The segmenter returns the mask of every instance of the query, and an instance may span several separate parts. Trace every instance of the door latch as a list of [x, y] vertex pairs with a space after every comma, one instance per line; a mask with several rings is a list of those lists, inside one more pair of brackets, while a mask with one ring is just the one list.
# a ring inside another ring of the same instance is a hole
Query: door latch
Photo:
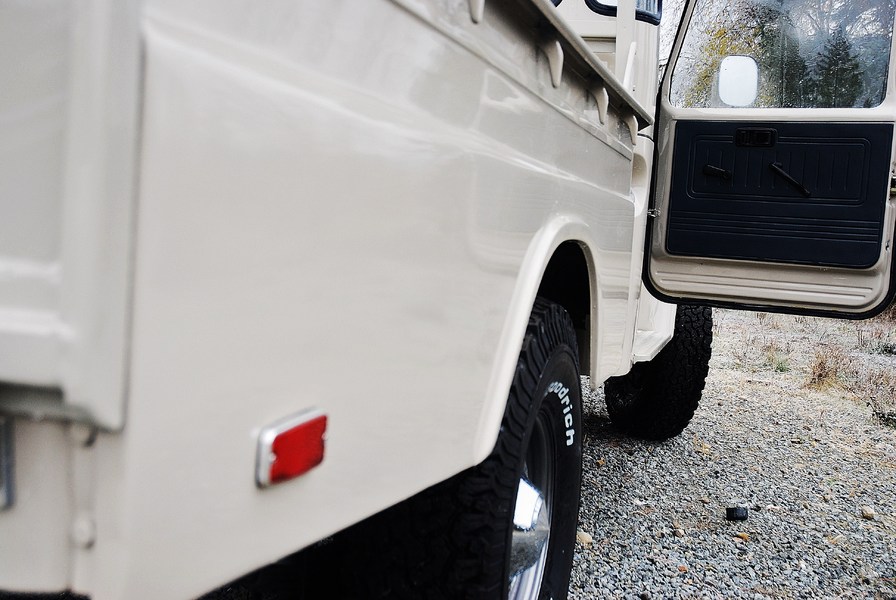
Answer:
[[14, 435], [12, 418], [8, 416], [0, 415], [0, 510], [8, 508], [12, 506], [15, 498], [14, 491], [14, 481], [13, 476], [14, 458], [13, 454], [14, 444], [13, 435]]
[[777, 141], [777, 130], [770, 128], [744, 127], [736, 130], [735, 135], [735, 145], [743, 147], [774, 147]]

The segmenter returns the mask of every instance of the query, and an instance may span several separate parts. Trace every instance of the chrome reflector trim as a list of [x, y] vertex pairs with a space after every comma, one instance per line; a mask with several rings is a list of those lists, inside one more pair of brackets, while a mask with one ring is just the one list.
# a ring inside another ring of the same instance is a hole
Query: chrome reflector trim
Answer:
[[258, 487], [265, 488], [277, 482], [271, 479], [271, 470], [277, 458], [274, 449], [274, 443], [278, 436], [326, 415], [320, 410], [313, 407], [282, 419], [261, 429], [258, 436], [258, 441], [256, 461], [256, 483]]

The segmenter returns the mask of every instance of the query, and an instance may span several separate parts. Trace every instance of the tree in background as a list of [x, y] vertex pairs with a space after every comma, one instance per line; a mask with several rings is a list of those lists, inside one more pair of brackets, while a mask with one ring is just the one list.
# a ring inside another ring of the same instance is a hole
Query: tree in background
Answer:
[[718, 105], [716, 86], [716, 75], [724, 58], [733, 55], [751, 55], [753, 50], [748, 38], [738, 34], [735, 28], [727, 25], [722, 25], [711, 31], [701, 48], [700, 54], [693, 67], [694, 73], [690, 80], [691, 85], [683, 93], [683, 106], [696, 107], [702, 107]]
[[755, 4], [748, 2], [741, 11], [745, 21], [752, 24], [751, 28], [755, 36], [756, 56], [761, 76], [759, 95], [755, 106], [789, 107], [806, 107], [813, 93], [814, 86], [807, 63], [802, 56], [800, 44], [790, 12], [784, 9], [784, 5]]
[[826, 42], [822, 51], [818, 56], [814, 71], [815, 97], [812, 105], [816, 107], [837, 108], [854, 107], [863, 90], [862, 70], [857, 55], [853, 53], [851, 44], [844, 34], [842, 27], [838, 27]]

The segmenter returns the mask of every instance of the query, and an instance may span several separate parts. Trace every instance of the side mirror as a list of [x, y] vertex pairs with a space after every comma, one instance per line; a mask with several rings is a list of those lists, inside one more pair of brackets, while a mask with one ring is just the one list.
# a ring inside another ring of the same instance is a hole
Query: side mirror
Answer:
[[758, 84], [759, 78], [758, 65], [752, 57], [739, 55], [733, 55], [723, 59], [720, 66], [718, 81], [719, 97], [722, 102], [729, 106], [738, 107], [748, 106], [754, 103], [758, 94]]

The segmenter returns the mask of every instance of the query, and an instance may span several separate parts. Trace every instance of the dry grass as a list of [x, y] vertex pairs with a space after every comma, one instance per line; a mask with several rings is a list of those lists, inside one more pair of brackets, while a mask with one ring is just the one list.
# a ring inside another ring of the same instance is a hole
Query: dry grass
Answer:
[[[888, 367], [876, 367], [869, 369], [861, 380], [860, 386], [875, 415], [880, 419], [892, 426], [896, 427], [896, 369], [892, 365]], [[873, 328], [874, 340], [872, 347], [874, 353], [886, 355], [896, 355], [896, 300], [882, 314], [869, 322]]]
[[891, 366], [880, 366], [880, 362], [872, 359], [875, 354], [896, 355], [896, 303], [877, 317], [868, 321], [855, 324], [855, 334], [853, 348], [843, 345], [848, 338], [818, 348], [809, 369], [807, 383], [808, 387], [821, 388], [839, 385], [856, 395], [858, 399], [868, 403], [874, 413], [881, 421], [896, 426], [896, 370]]
[[[751, 372], [764, 372], [787, 378], [791, 383], [819, 390], [839, 388], [858, 401], [869, 406], [878, 419], [896, 427], [896, 302], [874, 319], [857, 321], [763, 313], [753, 313], [754, 322], [732, 320], [731, 325], [740, 329], [740, 342], [729, 350], [734, 368]], [[726, 323], [723, 317], [717, 325]]]
[[810, 363], [806, 385], [816, 389], [825, 389], [839, 383], [841, 375], [850, 362], [849, 357], [839, 345], [824, 345], [815, 350], [814, 360]]
[[745, 343], [738, 345], [732, 352], [734, 360], [738, 368], [746, 370], [753, 370], [752, 365], [755, 359], [755, 349], [759, 344], [759, 340], [757, 336], [748, 335]]
[[766, 365], [775, 371], [781, 373], [791, 371], [789, 352], [789, 348], [782, 348], [776, 341], [768, 341], [763, 346], [762, 351]]
[[896, 373], [891, 369], [873, 369], [867, 375], [865, 379], [861, 382], [862, 394], [867, 400], [876, 416], [883, 421], [896, 427]]
[[[840, 335], [831, 334], [832, 329], [815, 341], [817, 345], [813, 356], [806, 366], [805, 386], [816, 389], [825, 389], [838, 386], [854, 394], [859, 400], [868, 404], [877, 418], [896, 427], [896, 371], [889, 356], [896, 355], [896, 303], [875, 319], [842, 326]], [[771, 361], [778, 356], [771, 348], [765, 350]], [[797, 322], [796, 327], [805, 328], [808, 322]]]
[[876, 321], [887, 323], [892, 325], [896, 324], [896, 301], [894, 301], [883, 313], [874, 319]]

